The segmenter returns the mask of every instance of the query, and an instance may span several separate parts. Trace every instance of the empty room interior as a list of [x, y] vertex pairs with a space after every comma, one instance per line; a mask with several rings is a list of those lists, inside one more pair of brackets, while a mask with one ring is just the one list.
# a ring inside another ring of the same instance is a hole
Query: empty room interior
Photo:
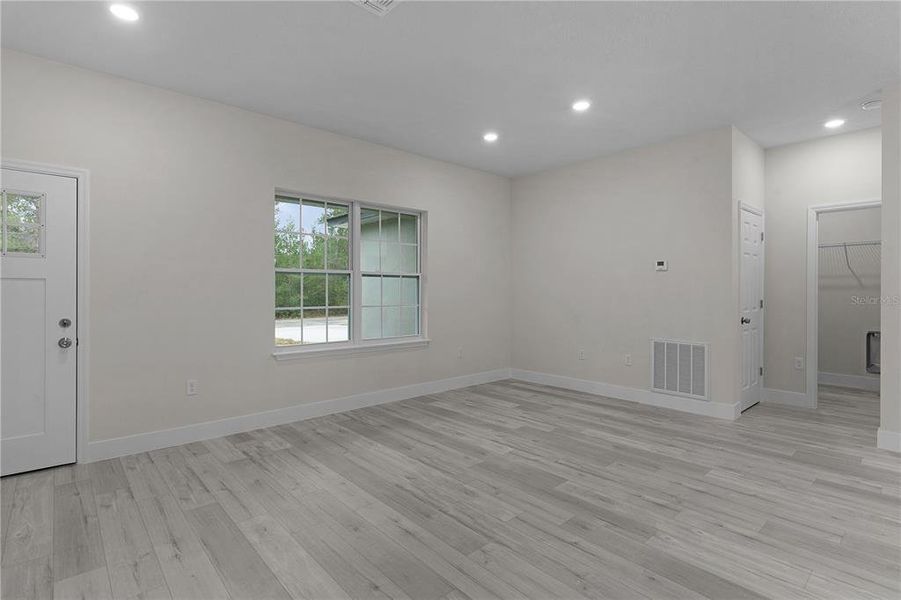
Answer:
[[901, 2], [432, 2], [409, 0], [103, 2], [0, 2], [0, 146], [2, 197], [0, 252], [0, 595], [4, 599], [212, 600], [753, 599], [901, 599]]

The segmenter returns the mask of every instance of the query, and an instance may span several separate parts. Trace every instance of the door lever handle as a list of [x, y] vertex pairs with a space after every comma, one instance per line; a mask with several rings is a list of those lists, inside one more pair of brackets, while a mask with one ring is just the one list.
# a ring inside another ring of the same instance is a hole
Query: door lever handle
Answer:
[[740, 322], [742, 325], [751, 323], [751, 319], [749, 318], [742, 317], [740, 320]]

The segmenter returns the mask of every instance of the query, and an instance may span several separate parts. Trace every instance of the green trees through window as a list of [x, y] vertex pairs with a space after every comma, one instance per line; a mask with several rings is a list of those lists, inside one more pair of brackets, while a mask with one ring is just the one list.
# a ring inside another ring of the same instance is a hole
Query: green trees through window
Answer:
[[32, 194], [3, 190], [0, 200], [0, 251], [5, 254], [37, 255], [42, 252], [42, 216], [41, 207], [44, 197], [40, 194]]
[[345, 204], [281, 197], [277, 197], [275, 205], [275, 287], [276, 345], [346, 341], [350, 340], [350, 322], [349, 318], [351, 275], [350, 267], [349, 206]]
[[[358, 206], [354, 203], [336, 202], [277, 195], [275, 199], [274, 224], [275, 308], [275, 341], [278, 346], [352, 341], [354, 337], [354, 318], [361, 319], [356, 333], [362, 339], [415, 336], [420, 334], [421, 289], [420, 272], [420, 218], [419, 214]], [[353, 236], [360, 236], [360, 256], [357, 261], [353, 256]], [[362, 291], [354, 311], [354, 285], [362, 285]]]

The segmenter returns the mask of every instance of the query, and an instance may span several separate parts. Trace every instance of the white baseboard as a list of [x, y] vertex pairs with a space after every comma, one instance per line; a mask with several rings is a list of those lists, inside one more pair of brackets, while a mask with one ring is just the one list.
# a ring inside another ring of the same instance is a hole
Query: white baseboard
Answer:
[[879, 428], [877, 432], [877, 448], [901, 453], [901, 433], [886, 430]]
[[[613, 398], [700, 415], [730, 420], [736, 419], [740, 414], [740, 403], [730, 404], [662, 394], [648, 390], [519, 369], [499, 369], [483, 372], [305, 404], [174, 428], [88, 443], [82, 461], [91, 462], [169, 447], [266, 427], [417, 397], [510, 378]], [[808, 398], [802, 393], [765, 389], [763, 401], [798, 406], [806, 406]], [[901, 446], [901, 434], [879, 430], [879, 447], [898, 451]]]
[[397, 401], [510, 378], [510, 369], [499, 369], [489, 371], [354, 395], [340, 398], [298, 405], [262, 412], [193, 424], [175, 428], [92, 442], [88, 442], [86, 452], [82, 458], [83, 462], [92, 462], [209, 439], [260, 428], [283, 424], [385, 403]]
[[520, 369], [511, 369], [512, 378], [534, 383], [559, 387], [576, 391], [670, 409], [706, 416], [734, 420], [740, 415], [740, 403], [729, 404], [678, 396], [672, 396], [642, 389], [616, 385]]
[[876, 392], [880, 391], [880, 378], [876, 375], [872, 375], [866, 376], [824, 372], [818, 372], [818, 383]]
[[806, 408], [811, 409], [816, 408], [815, 404], [812, 404], [806, 393], [789, 391], [769, 388], [764, 388], [761, 401], [767, 403], [777, 404], [799, 408]]

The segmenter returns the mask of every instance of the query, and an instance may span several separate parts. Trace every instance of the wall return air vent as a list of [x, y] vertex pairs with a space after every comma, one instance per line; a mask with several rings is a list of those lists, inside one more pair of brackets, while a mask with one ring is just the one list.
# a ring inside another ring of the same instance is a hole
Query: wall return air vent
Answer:
[[353, 3], [378, 16], [383, 16], [395, 7], [399, 0], [352, 0]]
[[656, 392], [705, 400], [709, 399], [708, 370], [708, 361], [709, 349], [708, 344], [703, 343], [661, 339], [651, 339], [651, 389]]

